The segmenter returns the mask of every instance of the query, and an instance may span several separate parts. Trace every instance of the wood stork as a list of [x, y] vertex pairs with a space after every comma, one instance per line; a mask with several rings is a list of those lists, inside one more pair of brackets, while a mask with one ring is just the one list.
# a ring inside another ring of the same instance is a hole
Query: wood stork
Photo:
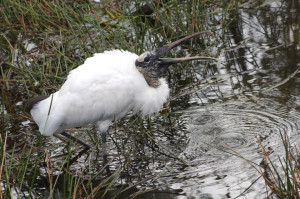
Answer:
[[202, 34], [212, 32], [206, 31], [196, 33], [151, 51], [145, 52], [139, 56], [131, 52], [120, 50], [114, 50], [96, 54], [92, 57], [87, 59], [84, 63], [70, 72], [65, 82], [62, 86], [60, 90], [48, 96], [40, 96], [32, 98], [28, 101], [27, 105], [34, 120], [38, 125], [40, 133], [47, 136], [60, 133], [68, 137], [73, 138], [64, 132], [65, 129], [91, 124], [95, 124], [104, 141], [106, 140], [106, 132], [113, 121], [124, 117], [128, 112], [132, 111], [136, 113], [140, 111], [143, 116], [149, 115], [160, 110], [168, 98], [169, 94], [169, 88], [167, 82], [162, 76], [167, 67], [176, 63], [201, 59], [206, 57], [166, 58], [159, 58], [170, 50], [188, 40]]

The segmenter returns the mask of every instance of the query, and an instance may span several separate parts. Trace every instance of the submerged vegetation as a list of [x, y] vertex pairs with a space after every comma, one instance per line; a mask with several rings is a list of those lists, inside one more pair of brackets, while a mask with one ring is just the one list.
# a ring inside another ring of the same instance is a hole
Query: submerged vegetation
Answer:
[[[198, 55], [216, 57], [228, 50], [226, 57], [233, 60], [237, 56], [231, 52], [243, 47], [245, 41], [237, 41], [238, 45], [233, 48], [227, 34], [229, 30], [238, 27], [239, 9], [244, 7], [257, 9], [266, 6], [275, 1], [238, 1], [234, 0], [202, 1], [182, 1], [178, 0], [166, 1], [134, 1], [47, 0], [2, 0], [0, 4], [0, 85], [1, 89], [0, 122], [0, 198], [36, 198], [40, 197], [61, 198], [136, 198], [142, 195], [146, 197], [148, 192], [158, 188], [153, 184], [161, 177], [167, 175], [175, 168], [180, 169], [190, 166], [179, 156], [188, 141], [185, 134], [186, 129], [178, 111], [188, 107], [189, 96], [198, 93], [206, 97], [204, 90], [211, 89], [219, 98], [208, 99], [209, 103], [226, 101], [224, 94], [213, 86], [223, 83], [217, 79], [216, 65], [210, 62], [201, 62], [201, 67], [195, 62], [171, 68], [167, 76], [171, 89], [171, 96], [165, 108], [150, 118], [142, 118], [138, 115], [129, 116], [115, 123], [109, 132], [109, 163], [102, 165], [101, 141], [94, 128], [89, 126], [78, 129], [70, 129], [74, 135], [94, 146], [88, 153], [74, 143], [65, 144], [53, 138], [40, 136], [29, 114], [23, 110], [24, 100], [36, 95], [48, 95], [56, 91], [65, 80], [68, 72], [82, 64], [84, 60], [94, 54], [113, 49], [123, 49], [139, 54], [195, 32], [209, 30], [214, 32], [215, 37], [204, 35], [186, 44], [179, 50], [173, 50], [168, 56], [177, 57]], [[279, 191], [277, 195], [290, 197], [286, 194], [289, 190], [298, 194], [299, 163], [291, 163], [288, 149], [285, 161], [287, 165], [285, 169], [288, 176], [292, 176], [287, 183], [287, 188], [269, 188], [274, 192]], [[160, 189], [153, 193], [160, 195], [160, 191], [168, 188], [162, 183]], [[274, 177], [269, 179], [271, 184], [275, 184], [276, 175], [268, 174]], [[167, 197], [174, 197], [179, 193], [170, 191]], [[241, 70], [228, 68], [230, 74]], [[274, 167], [267, 164], [267, 173]], [[279, 179], [280, 187], [285, 186], [283, 180]]]

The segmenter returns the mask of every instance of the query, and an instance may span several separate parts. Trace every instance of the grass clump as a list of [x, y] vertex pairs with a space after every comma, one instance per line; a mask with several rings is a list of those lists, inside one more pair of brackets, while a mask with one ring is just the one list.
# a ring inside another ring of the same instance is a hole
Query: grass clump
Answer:
[[288, 198], [300, 198], [300, 191], [299, 193], [300, 185], [300, 155], [299, 150], [296, 146], [292, 147], [289, 140], [287, 135], [281, 135], [281, 139], [283, 144], [284, 150], [284, 157], [277, 156], [277, 159], [271, 158], [259, 140], [258, 141], [264, 153], [265, 157], [261, 165], [264, 171], [261, 173], [269, 190], [278, 197], [283, 199]]

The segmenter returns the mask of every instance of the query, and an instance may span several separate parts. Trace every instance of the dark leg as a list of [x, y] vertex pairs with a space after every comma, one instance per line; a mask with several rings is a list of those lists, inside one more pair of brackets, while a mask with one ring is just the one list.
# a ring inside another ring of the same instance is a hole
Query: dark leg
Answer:
[[106, 150], [106, 140], [107, 142], [106, 136], [106, 132], [102, 132], [101, 134], [103, 149], [103, 155], [107, 155]]
[[89, 145], [78, 139], [72, 136], [64, 131], [65, 132], [63, 132], [60, 134], [67, 138], [80, 144], [86, 148], [88, 151], [91, 147]]
[[[103, 148], [102, 146], [103, 154], [103, 165], [104, 167], [107, 163], [108, 164], [107, 154], [106, 144], [107, 140], [107, 137], [106, 132], [101, 132], [102, 144]], [[106, 167], [106, 172], [109, 173], [110, 173], [109, 165], [108, 165]]]

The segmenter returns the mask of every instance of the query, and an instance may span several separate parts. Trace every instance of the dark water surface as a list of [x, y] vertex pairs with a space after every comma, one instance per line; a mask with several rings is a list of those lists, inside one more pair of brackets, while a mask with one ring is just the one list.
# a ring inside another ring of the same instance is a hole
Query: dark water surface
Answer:
[[276, 2], [267, 7], [255, 10], [243, 9], [236, 15], [235, 19], [226, 35], [233, 45], [220, 53], [219, 62], [215, 65], [216, 69], [214, 83], [210, 84], [210, 87], [203, 90], [189, 100], [190, 108], [183, 111], [188, 131], [189, 144], [180, 155], [188, 160], [191, 166], [175, 174], [170, 187], [176, 189], [182, 189], [185, 195], [178, 198], [222, 198], [234, 198], [242, 194], [240, 198], [266, 198], [265, 182], [250, 164], [240, 158], [223, 152], [228, 151], [228, 147], [237, 152], [247, 159], [259, 164], [262, 160], [263, 154], [257, 140], [258, 137], [272, 157], [283, 154], [283, 148], [280, 134], [289, 134], [292, 145], [300, 146], [300, 44], [299, 40], [300, 32], [300, 1], [287, 1], [283, 3]]
[[[245, 7], [230, 16], [234, 19], [224, 34], [224, 38], [228, 43], [221, 52], [212, 52], [218, 59], [218, 63], [211, 63], [211, 75], [207, 77], [202, 76], [202, 65], [194, 67], [194, 71], [202, 86], [195, 92], [187, 97], [179, 97], [171, 106], [175, 114], [182, 115], [179, 120], [184, 126], [182, 131], [178, 132], [174, 141], [161, 137], [161, 143], [187, 162], [191, 166], [174, 166], [169, 161], [153, 162], [146, 168], [154, 168], [156, 174], [170, 167], [170, 172], [160, 177], [149, 188], [162, 188], [169, 191], [148, 193], [146, 198], [233, 198], [242, 195], [238, 198], [266, 198], [265, 183], [256, 170], [242, 158], [232, 155], [233, 150], [256, 164], [260, 164], [264, 156], [257, 140], [260, 139], [272, 158], [283, 154], [283, 148], [280, 134], [288, 134], [292, 145], [300, 146], [300, 1], [289, 1], [275, 2], [261, 8], [253, 9]], [[27, 120], [23, 121], [21, 125], [13, 126], [14, 116], [13, 111], [6, 110], [1, 106], [2, 112], [8, 116], [10, 123], [6, 128], [18, 132], [32, 132], [32, 123]], [[24, 140], [29, 140], [24, 136], [12, 134], [8, 139], [8, 151], [12, 149], [14, 143], [20, 143], [20, 147], [16, 147], [16, 154], [21, 153]], [[64, 145], [57, 143], [57, 139], [49, 138], [45, 145], [53, 149], [51, 156], [59, 155], [64, 150]], [[42, 195], [48, 196], [43, 179], [39, 184]], [[112, 157], [117, 153], [118, 149], [110, 142], [110, 152]], [[112, 163], [112, 170], [117, 167], [118, 161]], [[83, 156], [79, 161], [85, 162], [88, 156]], [[75, 169], [79, 169], [83, 165], [79, 164], [74, 165]], [[16, 107], [21, 110], [21, 103], [16, 103]], [[11, 92], [17, 92], [17, 88], [11, 87]], [[182, 88], [186, 89], [183, 81]]]

